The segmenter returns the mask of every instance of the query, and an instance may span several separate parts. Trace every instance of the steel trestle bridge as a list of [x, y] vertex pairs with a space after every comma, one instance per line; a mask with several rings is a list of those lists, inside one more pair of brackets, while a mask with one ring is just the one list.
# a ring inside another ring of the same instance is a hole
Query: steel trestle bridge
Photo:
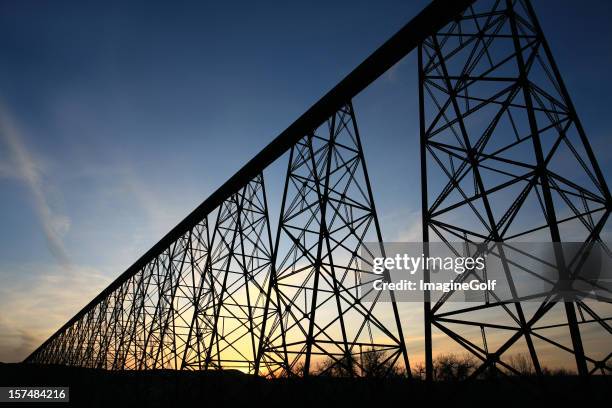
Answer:
[[[609, 190], [529, 0], [435, 0], [317, 102], [28, 357], [25, 362], [122, 370], [171, 369], [237, 369], [268, 377], [337, 373], [350, 376], [384, 375], [401, 369], [412, 375], [398, 305], [391, 291], [391, 302], [363, 301], [364, 267], [358, 250], [367, 239], [383, 240], [352, 99], [413, 50], [418, 54], [419, 112], [420, 140], [423, 241], [484, 243], [534, 238], [546, 241], [578, 240], [587, 246], [599, 240], [612, 208]], [[611, 373], [611, 305], [552, 296], [531, 304], [489, 301], [479, 305], [449, 306], [450, 294], [435, 302], [424, 301], [425, 378], [432, 379], [437, 338], [443, 338], [473, 356], [477, 362], [473, 377], [493, 370], [503, 374], [524, 374], [508, 356], [516, 350], [526, 350], [531, 372], [542, 374], [542, 353], [551, 348], [572, 356], [578, 374]], [[271, 222], [263, 172], [270, 164], [288, 156], [278, 222]], [[577, 266], [557, 253], [556, 263], [569, 273]]]

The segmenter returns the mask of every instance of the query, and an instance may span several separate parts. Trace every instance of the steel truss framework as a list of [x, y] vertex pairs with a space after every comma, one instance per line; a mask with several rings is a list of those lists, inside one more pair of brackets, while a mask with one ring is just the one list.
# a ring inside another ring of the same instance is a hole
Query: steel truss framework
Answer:
[[[580, 241], [585, 249], [594, 242], [600, 242], [600, 233], [610, 215], [610, 193], [554, 61], [530, 3], [522, 0], [478, 1], [419, 46], [423, 224], [423, 240], [462, 241], [478, 244], [526, 239], [534, 241]], [[433, 304], [425, 302], [427, 377], [432, 378], [432, 327], [447, 336], [478, 359], [480, 363], [473, 376], [492, 370], [503, 373], [522, 374], [526, 367], [518, 367], [512, 357], [519, 350], [524, 350], [530, 363], [529, 371], [541, 374], [540, 353], [551, 346], [574, 356], [578, 373], [609, 373], [612, 369], [610, 362], [610, 304], [566, 301], [560, 295], [543, 297], [541, 303], [508, 303], [492, 299], [479, 306], [450, 304], [453, 292]], [[567, 260], [559, 250], [555, 255], [558, 267], [571, 277], [581, 270], [580, 256]], [[582, 333], [588, 333], [591, 348], [586, 349]], [[592, 343], [594, 338], [607, 339], [601, 344]]]
[[[117, 369], [235, 369], [266, 376], [313, 375], [377, 376], [410, 369], [400, 318], [393, 293], [387, 293], [392, 302], [363, 302], [364, 263], [358, 251], [364, 241], [383, 242], [352, 101], [356, 95], [414, 49], [418, 47], [424, 242], [435, 239], [487, 243], [546, 233], [542, 240], [559, 241], [568, 234], [587, 244], [598, 240], [611, 208], [610, 193], [528, 1], [451, 0], [435, 0], [297, 120], [90, 303], [28, 357], [26, 362]], [[519, 371], [504, 357], [520, 342], [528, 352], [535, 372], [541, 372], [538, 350], [545, 342], [573, 354], [580, 374], [610, 371], [609, 354], [585, 349], [582, 334], [588, 324], [603, 331], [598, 338], [607, 338], [612, 332], [601, 306], [552, 298], [535, 305], [489, 303], [469, 308], [448, 307], [448, 297], [435, 304], [425, 302], [425, 341], [427, 376], [432, 379], [433, 327], [480, 359], [475, 376], [493, 369], [506, 373]], [[278, 222], [270, 218], [263, 174], [268, 165], [284, 156], [289, 156]], [[545, 315], [555, 322], [537, 326]]]
[[280, 220], [275, 245], [272, 245], [263, 173], [259, 175], [223, 202], [217, 210], [214, 225], [206, 217], [185, 233], [66, 329], [62, 331], [32, 357], [29, 361], [111, 369], [234, 369], [271, 376], [301, 375], [334, 373], [352, 376], [382, 375], [392, 370], [410, 368], [396, 304], [379, 302], [362, 302], [362, 277], [369, 272], [362, 270], [358, 250], [366, 238], [382, 240], [352, 104], [348, 103], [317, 129], [300, 140], [291, 148]]

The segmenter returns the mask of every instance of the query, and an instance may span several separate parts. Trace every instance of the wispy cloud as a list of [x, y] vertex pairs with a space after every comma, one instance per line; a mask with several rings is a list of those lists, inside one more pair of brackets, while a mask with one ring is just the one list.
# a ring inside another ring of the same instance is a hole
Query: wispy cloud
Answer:
[[9, 362], [21, 361], [87, 303], [109, 283], [110, 279], [95, 268], [75, 264], [68, 270], [58, 265], [35, 263], [23, 263], [21, 264], [0, 264], [0, 276], [4, 276], [4, 282], [0, 289], [0, 361]]
[[0, 315], [0, 361], [5, 362], [16, 362], [21, 361], [41, 343], [40, 339], [28, 330], [19, 328], [15, 330], [15, 329], [8, 326], [6, 322], [3, 321], [2, 315]]
[[381, 215], [381, 222], [385, 228], [383, 231], [383, 236], [386, 242], [418, 242], [422, 241], [422, 221], [420, 211], [413, 210], [408, 205], [407, 207], [398, 209], [395, 211], [389, 211]]
[[0, 170], [0, 175], [15, 177], [23, 181], [30, 191], [34, 207], [38, 217], [49, 248], [53, 255], [62, 266], [69, 268], [71, 263], [63, 241], [63, 237], [70, 227], [70, 219], [66, 216], [58, 213], [50, 206], [44, 186], [45, 178], [41, 168], [26, 146], [23, 137], [12, 116], [1, 102], [0, 104], [0, 137], [4, 142], [8, 150], [10, 165], [4, 164]]
[[129, 165], [125, 165], [119, 183], [119, 187], [131, 197], [148, 218], [149, 227], [151, 232], [159, 234], [164, 233], [173, 226], [172, 223], [183, 214], [175, 208], [173, 208], [168, 204], [169, 200], [161, 198], [159, 193], [145, 184]]

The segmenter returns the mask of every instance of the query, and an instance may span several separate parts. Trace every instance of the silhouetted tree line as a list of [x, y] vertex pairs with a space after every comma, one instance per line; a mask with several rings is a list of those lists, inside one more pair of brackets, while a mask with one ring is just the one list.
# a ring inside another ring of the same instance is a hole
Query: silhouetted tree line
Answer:
[[[392, 378], [406, 377], [406, 373], [404, 369], [396, 365], [390, 355], [382, 350], [369, 349], [358, 355], [349, 354], [341, 357], [328, 357], [317, 364], [310, 374], [321, 377], [326, 377], [348, 378], [355, 377], [378, 378]], [[294, 364], [291, 370], [291, 376], [302, 377], [304, 373], [304, 363], [301, 361]]]
[[[441, 381], [459, 381], [464, 380], [471, 376], [480, 365], [481, 361], [471, 354], [464, 354], [460, 355], [452, 353], [438, 355], [433, 362], [433, 372], [434, 380]], [[493, 378], [499, 376], [501, 371], [508, 375], [534, 376], [536, 373], [530, 358], [527, 354], [519, 353], [511, 356], [507, 359], [506, 363], [517, 371], [512, 371], [500, 365], [493, 365], [480, 374], [478, 378]], [[541, 367], [542, 376], [568, 376], [576, 374], [562, 368], [552, 369], [547, 367]], [[421, 379], [425, 379], [425, 366], [421, 363], [416, 365], [412, 372], [414, 378]]]
[[[404, 368], [397, 366], [385, 351], [370, 349], [359, 355], [349, 355], [338, 358], [329, 357], [318, 363], [309, 374], [322, 377], [349, 378], [354, 377], [377, 378], [407, 378]], [[469, 378], [480, 365], [481, 361], [471, 354], [460, 354], [448, 353], [437, 356], [433, 363], [433, 370], [434, 380], [441, 381], [461, 381]], [[516, 371], [511, 371], [499, 364], [491, 366], [479, 374], [478, 378], [487, 379], [498, 377], [502, 371], [506, 375], [534, 376], [536, 374], [529, 355], [520, 352], [509, 357], [505, 362]], [[563, 368], [554, 369], [542, 367], [542, 376], [568, 376], [576, 374]], [[425, 365], [419, 362], [411, 371], [413, 378], [425, 380]], [[301, 361], [293, 365], [291, 372], [288, 376], [297, 377], [303, 377], [305, 364]]]

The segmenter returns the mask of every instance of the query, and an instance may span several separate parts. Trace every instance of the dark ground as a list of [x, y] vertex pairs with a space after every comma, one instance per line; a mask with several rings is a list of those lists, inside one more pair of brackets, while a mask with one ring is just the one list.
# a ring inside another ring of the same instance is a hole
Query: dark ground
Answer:
[[[342, 407], [348, 405], [379, 407], [389, 403], [405, 406], [426, 404], [430, 406], [445, 406], [450, 407], [486, 404], [490, 406], [531, 406], [535, 404], [550, 406], [553, 401], [562, 401], [561, 406], [573, 405], [586, 408], [588, 403], [609, 406], [612, 399], [612, 379], [605, 377], [593, 377], [586, 381], [571, 376], [519, 379], [505, 378], [456, 383], [452, 382], [439, 382], [429, 385], [419, 381], [409, 381], [402, 379], [359, 379], [325, 378], [264, 380], [233, 371], [218, 372], [193, 372], [160, 370], [134, 372], [126, 371], [116, 372], [91, 369], [0, 363], [0, 386], [70, 386], [70, 406], [127, 406], [142, 407], [197, 406], [235, 406], [239, 405], [274, 406], [325, 406], [334, 405]], [[14, 406], [25, 407], [27, 403], [18, 403]], [[59, 406], [69, 406], [65, 403], [55, 403]], [[39, 407], [47, 404], [34, 403]]]

